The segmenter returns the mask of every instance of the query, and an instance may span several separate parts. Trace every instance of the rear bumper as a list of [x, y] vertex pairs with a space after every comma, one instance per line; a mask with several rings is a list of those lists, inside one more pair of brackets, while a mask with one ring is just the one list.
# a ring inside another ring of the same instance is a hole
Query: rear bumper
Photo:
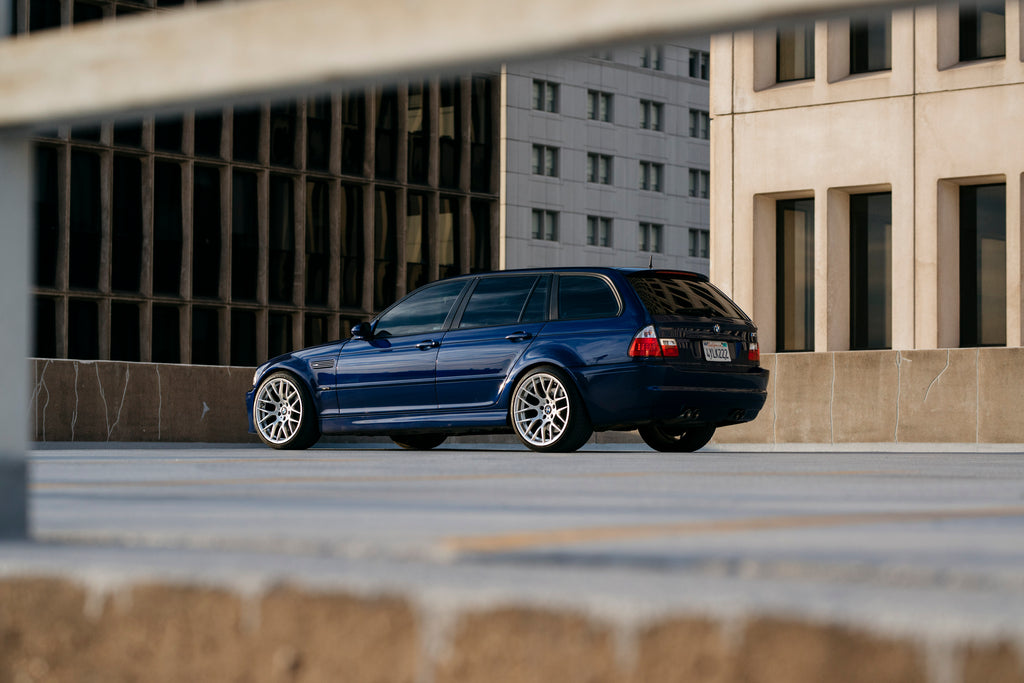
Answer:
[[720, 426], [754, 420], [766, 401], [769, 370], [758, 367], [742, 371], [715, 371], [679, 368], [655, 361], [581, 370], [578, 377], [595, 430], [630, 427], [654, 421], [688, 423], [708, 423]]

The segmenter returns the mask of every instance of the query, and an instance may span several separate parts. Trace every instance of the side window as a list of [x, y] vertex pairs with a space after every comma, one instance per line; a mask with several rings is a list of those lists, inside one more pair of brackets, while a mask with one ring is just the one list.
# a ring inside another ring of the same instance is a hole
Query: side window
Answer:
[[519, 321], [520, 315], [537, 279], [535, 276], [482, 277], [471, 295], [459, 326], [461, 328], [514, 324]]
[[374, 336], [385, 338], [429, 333], [441, 330], [448, 315], [465, 286], [467, 281], [460, 280], [440, 284], [413, 293], [382, 315], [375, 326]]
[[619, 301], [608, 282], [600, 277], [585, 275], [561, 275], [558, 281], [558, 295], [559, 319], [564, 320], [610, 317], [616, 317], [620, 311]]
[[539, 281], [533, 291], [528, 301], [521, 317], [521, 322], [542, 322], [547, 320], [548, 316], [548, 297], [550, 277], [544, 276]]

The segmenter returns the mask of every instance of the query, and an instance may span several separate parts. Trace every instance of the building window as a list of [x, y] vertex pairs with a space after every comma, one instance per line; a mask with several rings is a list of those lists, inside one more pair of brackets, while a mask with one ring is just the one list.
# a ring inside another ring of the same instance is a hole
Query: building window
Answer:
[[532, 161], [532, 172], [536, 175], [542, 175], [552, 177], [558, 177], [559, 173], [558, 168], [559, 149], [555, 147], [540, 145], [533, 145]]
[[640, 161], [640, 181], [639, 185], [640, 189], [658, 192], [662, 192], [664, 165], [659, 163]]
[[639, 226], [638, 235], [638, 249], [643, 252], [658, 253], [663, 253], [663, 243], [662, 239], [663, 225], [659, 224], [647, 223], [640, 222]]
[[814, 79], [814, 35], [815, 27], [813, 22], [799, 24], [778, 30], [777, 34], [776, 55], [776, 81], [781, 83], [793, 81]]
[[776, 207], [776, 313], [777, 332], [776, 348], [780, 351], [813, 351], [814, 332], [814, 200], [810, 199], [778, 200]]
[[859, 19], [852, 19], [850, 25], [850, 73], [855, 74], [891, 70], [891, 12], [881, 15]]
[[612, 157], [609, 155], [603, 155], [595, 153], [588, 153], [587, 158], [588, 167], [587, 170], [587, 181], [593, 183], [605, 184], [607, 185], [612, 183]]
[[588, 106], [587, 115], [589, 120], [608, 122], [612, 122], [612, 94], [605, 92], [590, 90], [588, 92]]
[[610, 218], [591, 216], [587, 216], [587, 245], [593, 246], [608, 247], [612, 247], [612, 222]]
[[709, 126], [710, 120], [708, 112], [691, 109], [689, 113], [690, 123], [690, 137], [707, 140], [709, 139]]
[[558, 212], [535, 209], [532, 212], [532, 238], [541, 240], [552, 241], [558, 241]]
[[704, 80], [709, 80], [709, 71], [710, 57], [709, 53], [701, 51], [690, 51], [689, 62], [689, 77]]
[[709, 193], [710, 175], [709, 171], [694, 169], [689, 169], [689, 197], [709, 199]]
[[1005, 56], [1005, 6], [1003, 2], [960, 2], [959, 7], [959, 61], [967, 61]]
[[892, 348], [891, 326], [892, 257], [891, 226], [891, 192], [855, 195], [850, 196], [850, 348], [854, 350]]
[[1004, 346], [1006, 341], [1006, 184], [978, 185], [960, 187], [960, 252], [959, 256], [960, 310], [960, 347], [986, 346]]
[[558, 102], [558, 84], [546, 81], [535, 79], [533, 82], [533, 109], [535, 110], [555, 113], [559, 111]]
[[644, 48], [641, 60], [641, 67], [657, 70], [663, 70], [663, 48], [660, 46], [649, 46]]
[[709, 229], [689, 229], [689, 243], [688, 256], [696, 258], [709, 258]]
[[640, 100], [640, 127], [644, 129], [659, 131], [663, 130], [663, 118], [664, 104], [647, 100]]

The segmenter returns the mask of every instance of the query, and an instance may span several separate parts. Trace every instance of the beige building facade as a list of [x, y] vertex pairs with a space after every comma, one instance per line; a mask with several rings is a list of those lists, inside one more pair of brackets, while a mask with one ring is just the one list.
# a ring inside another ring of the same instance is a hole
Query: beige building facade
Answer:
[[711, 112], [712, 118], [711, 277], [756, 320], [764, 352], [1021, 346], [1024, 335], [1021, 195], [1024, 173], [1024, 20], [1018, 0], [993, 3], [964, 3], [895, 10], [882, 14], [717, 35], [712, 38]]

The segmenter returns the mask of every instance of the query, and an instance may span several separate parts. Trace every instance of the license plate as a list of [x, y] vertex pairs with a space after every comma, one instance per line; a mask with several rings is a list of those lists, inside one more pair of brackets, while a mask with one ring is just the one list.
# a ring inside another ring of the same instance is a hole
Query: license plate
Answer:
[[703, 341], [703, 346], [704, 356], [707, 361], [720, 362], [730, 362], [732, 359], [730, 353], [728, 342], [707, 341]]

